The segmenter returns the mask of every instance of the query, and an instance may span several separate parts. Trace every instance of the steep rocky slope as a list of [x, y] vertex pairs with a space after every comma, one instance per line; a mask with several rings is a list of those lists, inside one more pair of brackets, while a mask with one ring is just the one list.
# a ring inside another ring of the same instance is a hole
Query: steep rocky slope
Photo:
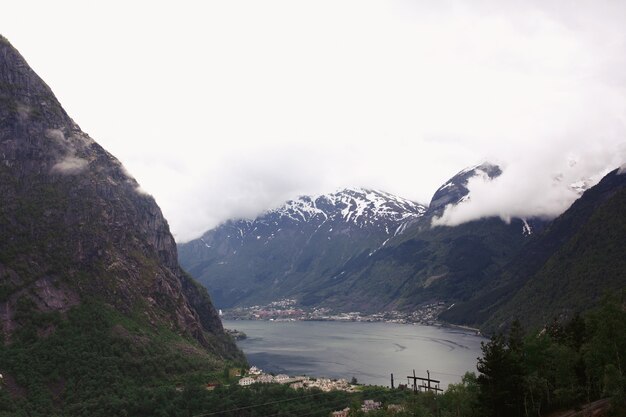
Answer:
[[[15, 378], [20, 364], [8, 365], [10, 357], [21, 348], [36, 347], [35, 343], [63, 343], [54, 336], [59, 331], [67, 331], [68, 321], [75, 311], [97, 311], [112, 319], [106, 322], [112, 327], [104, 335], [123, 335], [129, 341], [156, 338], [164, 331], [171, 335], [180, 348], [212, 360], [213, 366], [226, 359], [243, 359], [233, 342], [224, 334], [221, 322], [205, 290], [182, 271], [178, 264], [176, 246], [167, 224], [153, 198], [141, 191], [137, 183], [116, 159], [81, 130], [64, 111], [49, 88], [29, 67], [23, 58], [4, 38], [0, 38], [0, 256], [0, 332], [5, 362], [0, 364], [0, 372]], [[125, 326], [119, 320], [130, 320]]]

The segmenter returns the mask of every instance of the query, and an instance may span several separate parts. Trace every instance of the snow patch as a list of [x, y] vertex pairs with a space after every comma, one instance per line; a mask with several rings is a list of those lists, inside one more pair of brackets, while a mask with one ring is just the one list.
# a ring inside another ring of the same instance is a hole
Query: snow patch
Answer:
[[522, 219], [523, 223], [523, 227], [522, 229], [523, 235], [528, 236], [532, 235], [533, 233], [532, 229], [528, 223], [526, 219]]

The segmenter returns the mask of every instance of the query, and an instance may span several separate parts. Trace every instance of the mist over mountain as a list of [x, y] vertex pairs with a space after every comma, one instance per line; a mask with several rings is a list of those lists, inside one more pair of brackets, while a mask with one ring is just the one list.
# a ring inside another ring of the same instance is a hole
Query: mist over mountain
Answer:
[[603, 178], [598, 184], [585, 191], [581, 198], [560, 216], [546, 226], [544, 231], [533, 236], [516, 257], [493, 276], [477, 296], [464, 303], [459, 303], [443, 314], [442, 319], [464, 324], [479, 325], [490, 331], [506, 328], [516, 317], [529, 326], [539, 327], [555, 319], [566, 319], [592, 308], [608, 295], [619, 293], [626, 288], [626, 224], [624, 215], [626, 208], [626, 176], [617, 169]]
[[488, 162], [463, 170], [448, 180], [434, 195], [428, 208], [385, 192], [362, 189], [347, 189], [337, 193], [315, 197], [303, 196], [252, 220], [232, 220], [204, 234], [201, 238], [179, 246], [179, 257], [182, 265], [211, 291], [219, 307], [268, 303], [285, 297], [297, 299], [302, 305], [331, 307], [341, 310], [375, 311], [385, 309], [407, 309], [432, 300], [452, 301], [467, 298], [487, 279], [489, 273], [508, 261], [524, 242], [527, 236], [544, 223], [536, 219], [516, 219], [508, 224], [498, 219], [479, 220], [456, 227], [431, 227], [432, 220], [448, 207], [457, 205], [470, 198], [468, 183], [474, 177], [483, 175], [495, 178], [503, 172], [497, 166]]

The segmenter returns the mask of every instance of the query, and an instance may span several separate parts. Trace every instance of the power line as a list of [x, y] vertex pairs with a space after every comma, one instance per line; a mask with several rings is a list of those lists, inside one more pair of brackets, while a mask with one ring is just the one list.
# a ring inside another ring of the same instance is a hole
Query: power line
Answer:
[[[313, 394], [300, 396], [298, 397], [268, 402], [260, 404], [252, 405], [243, 407], [239, 407], [230, 409], [217, 411], [198, 414], [193, 415], [192, 417], [203, 417], [214, 416], [220, 414], [232, 413], [238, 411], [247, 410], [265, 406], [294, 401], [298, 401], [304, 399], [322, 395], [326, 394], [328, 393], [322, 392]], [[452, 376], [456, 376], [463, 377], [460, 375], [443, 373], [441, 372], [432, 372], [434, 373]], [[344, 403], [345, 405], [345, 398], [336, 400], [338, 405]], [[305, 414], [299, 416], [307, 416], [319, 412], [319, 410], [311, 413]], [[281, 413], [271, 415], [265, 416], [262, 417], [273, 417], [278, 415]], [[381, 386], [381, 392], [385, 390], [385, 388]], [[435, 389], [434, 387], [430, 389]]]
[[465, 375], [461, 375], [448, 373], [441, 372], [431, 371], [431, 373], [435, 374], [451, 376], [463, 377]]
[[[320, 412], [324, 412], [324, 409], [327, 409], [326, 413], [331, 411], [338, 407], [339, 407], [345, 404], [348, 399], [339, 399], [332, 401], [328, 404], [326, 404], [325, 408], [320, 410], [314, 411], [310, 413], [306, 414], [300, 414], [293, 417], [298, 417], [305, 416], [313, 414]], [[279, 412], [274, 414], [262, 416], [263, 417], [275, 417], [284, 414], [284, 410], [283, 412]], [[307, 406], [301, 410], [305, 412], [305, 408], [310, 408]], [[301, 411], [297, 411], [295, 412], [299, 412]]]
[[[283, 403], [300, 400], [317, 396], [328, 394], [327, 392], [320, 392], [314, 394], [306, 395], [294, 398], [287, 399], [268, 402], [265, 403], [230, 409], [198, 414], [194, 415], [193, 417], [204, 417], [230, 413], [245, 410], [281, 403]], [[340, 398], [335, 400], [331, 400], [328, 404], [334, 404], [330, 407], [329, 411], [336, 407], [346, 403], [351, 398]], [[371, 394], [375, 395], [379, 392], [383, 392], [387, 389], [381, 386], [379, 390], [372, 390]], [[262, 417], [274, 417], [281, 414], [280, 411], [279, 413], [265, 416]], [[315, 414], [320, 410], [305, 414], [306, 415]]]
[[203, 417], [210, 416], [222, 413], [228, 413], [238, 411], [255, 408], [264, 406], [292, 401], [300, 400], [304, 398], [308, 398], [316, 396], [323, 394], [324, 393], [316, 393], [314, 394], [302, 396], [295, 398], [281, 400], [273, 401], [261, 404], [242, 407], [227, 410], [223, 410], [214, 412], [198, 414], [192, 417]]
[[[346, 399], [338, 399], [334, 401], [331, 402], [335, 405], [329, 407], [325, 407], [327, 413], [340, 406], [342, 405], [340, 404], [345, 404]], [[291, 416], [294, 417], [304, 417], [312, 415], [317, 413], [324, 412], [323, 410], [317, 410], [306, 414], [300, 414]], [[275, 417], [284, 413], [280, 412], [279, 412], [275, 414], [262, 416], [263, 417]], [[380, 390], [381, 393], [385, 391], [386, 389], [382, 386]], [[372, 390], [372, 394], [376, 394], [377, 392]], [[365, 394], [365, 392], [361, 392], [361, 394]]]

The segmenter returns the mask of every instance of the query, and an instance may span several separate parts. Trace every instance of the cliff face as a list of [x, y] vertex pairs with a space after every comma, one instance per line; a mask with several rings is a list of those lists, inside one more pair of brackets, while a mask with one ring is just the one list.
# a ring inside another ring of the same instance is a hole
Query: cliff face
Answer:
[[107, 152], [79, 128], [65, 112], [49, 88], [30, 68], [22, 57], [4, 38], [0, 38], [0, 325], [6, 344], [20, 324], [16, 317], [20, 304], [26, 298], [41, 312], [57, 311], [63, 313], [86, 300], [96, 300], [126, 314], [140, 317], [155, 326], [165, 326], [182, 335], [191, 336], [202, 345], [227, 357], [240, 355], [234, 345], [225, 337], [221, 323], [206, 291], [198, 287], [178, 266], [176, 246], [167, 223], [153, 198], [143, 192], [117, 159]]

